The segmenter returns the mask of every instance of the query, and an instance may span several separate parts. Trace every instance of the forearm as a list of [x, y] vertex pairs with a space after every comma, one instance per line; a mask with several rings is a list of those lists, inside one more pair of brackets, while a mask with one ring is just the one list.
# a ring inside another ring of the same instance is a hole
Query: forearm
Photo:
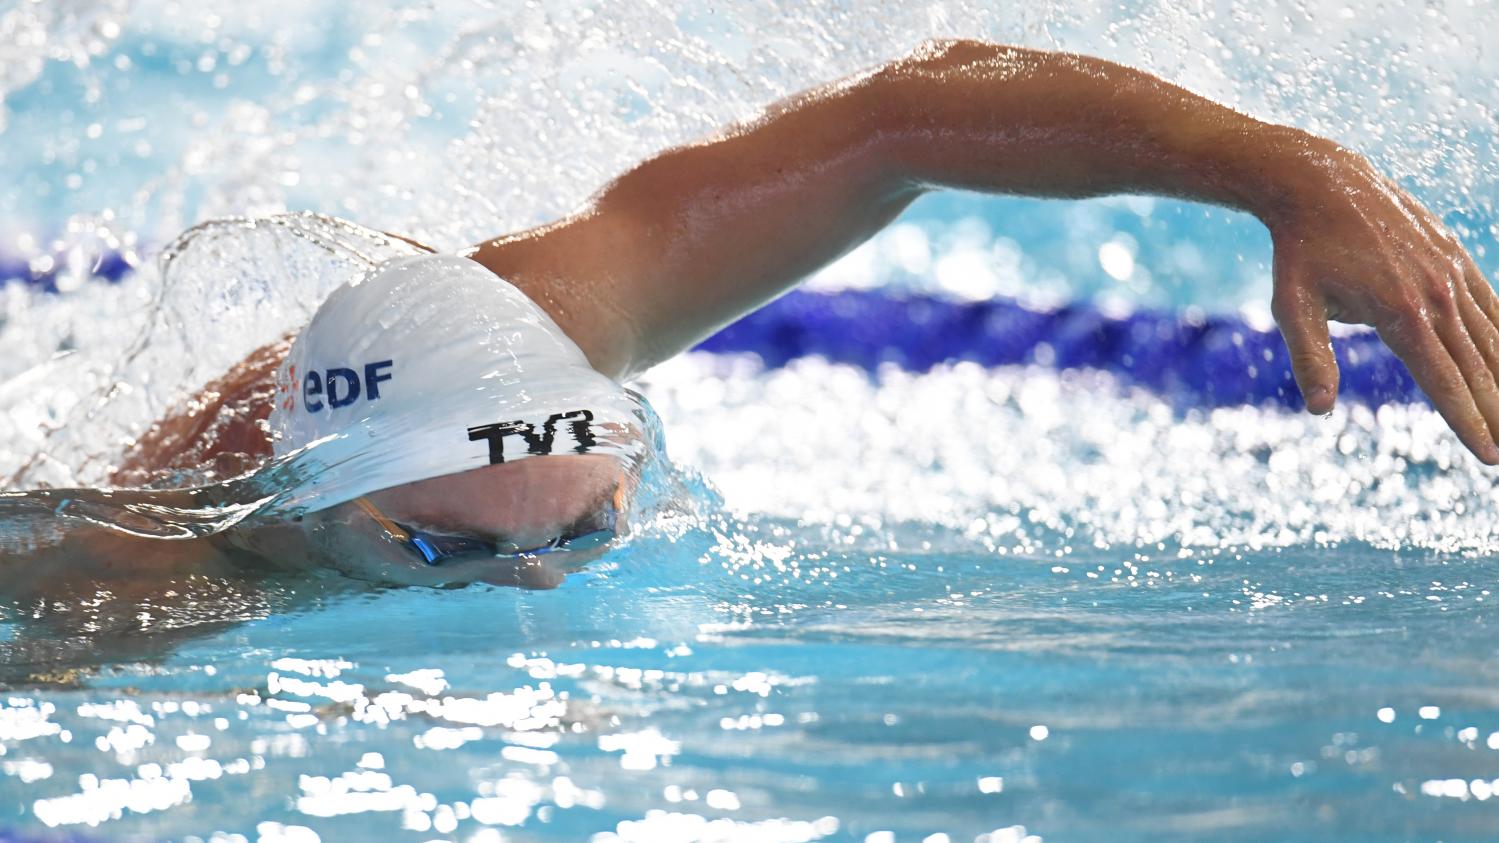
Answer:
[[[213, 573], [225, 569], [226, 558], [210, 537], [170, 538], [155, 520], [126, 508], [126, 504], [166, 509], [196, 509], [200, 505], [191, 491], [132, 492], [107, 493], [90, 490], [41, 490], [32, 492], [0, 494], [0, 593], [8, 597], [46, 592], [81, 582], [114, 582], [116, 590], [154, 589], [162, 576]], [[125, 524], [124, 529], [109, 523]]]
[[1286, 338], [1295, 377], [1310, 410], [1327, 413], [1334, 405], [1339, 373], [1326, 330], [1328, 318], [1371, 324], [1402, 359], [1465, 444], [1489, 464], [1499, 464], [1499, 297], [1459, 240], [1435, 216], [1357, 155], [1299, 130], [1258, 121], [1139, 71], [1097, 59], [962, 41], [934, 44], [879, 69], [786, 100], [753, 123], [645, 162], [610, 185], [589, 208], [553, 226], [482, 245], [474, 256], [521, 286], [552, 312], [600, 370], [619, 378], [641, 371], [776, 295], [874, 233], [924, 190], [940, 186], [1060, 198], [1140, 191], [1224, 205], [1254, 213], [1271, 231], [1275, 248], [1273, 313]]
[[970, 42], [938, 44], [882, 69], [872, 84], [882, 105], [881, 129], [890, 159], [889, 178], [909, 180], [921, 187], [935, 186], [1050, 197], [1080, 197], [1129, 192], [1157, 194], [1223, 205], [1273, 219], [1296, 185], [1295, 174], [1338, 150], [1335, 145], [1299, 130], [1261, 122], [1138, 70], [1094, 58]]
[[756, 121], [645, 161], [609, 185], [589, 207], [560, 224], [483, 244], [473, 255], [546, 306], [602, 372], [625, 377], [675, 354], [850, 250], [884, 226], [922, 192], [940, 187], [1067, 198], [1121, 192], [1162, 194], [1238, 207], [1268, 218], [1333, 146], [1296, 130], [1264, 124], [1138, 71], [1095, 59], [969, 42], [940, 43], [867, 73], [803, 93], [774, 106]]

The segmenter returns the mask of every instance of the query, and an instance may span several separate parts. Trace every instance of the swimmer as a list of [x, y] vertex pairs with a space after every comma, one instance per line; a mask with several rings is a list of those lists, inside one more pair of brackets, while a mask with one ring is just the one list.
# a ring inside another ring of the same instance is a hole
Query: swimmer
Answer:
[[[168, 542], [98, 525], [70, 531], [54, 544], [59, 558], [114, 560], [138, 573], [143, 556], [172, 571], [232, 563], [236, 558], [361, 560], [361, 575], [396, 581], [490, 581], [546, 588], [606, 546], [627, 521], [641, 430], [618, 383], [645, 371], [776, 296], [871, 236], [922, 194], [944, 188], [1047, 197], [1154, 194], [1226, 206], [1253, 214], [1267, 226], [1275, 247], [1272, 310], [1290, 351], [1296, 382], [1311, 413], [1328, 414], [1336, 401], [1339, 373], [1329, 342], [1328, 320], [1370, 324], [1402, 360], [1464, 445], [1486, 464], [1499, 464], [1499, 299], [1470, 256], [1440, 221], [1353, 151], [1298, 129], [1260, 122], [1140, 71], [1094, 58], [958, 40], [927, 43], [904, 58], [778, 102], [753, 121], [651, 158], [617, 178], [574, 214], [542, 227], [496, 238], [449, 257], [421, 247], [333, 294], [301, 334], [258, 350], [183, 410], [159, 421], [121, 458], [117, 483], [196, 465], [223, 463], [251, 468], [267, 459], [353, 442], [362, 445], [317, 458], [318, 476], [296, 494], [305, 514], [297, 521]], [[87, 512], [87, 494], [32, 493], [38, 506]], [[195, 493], [123, 493], [148, 501]]]

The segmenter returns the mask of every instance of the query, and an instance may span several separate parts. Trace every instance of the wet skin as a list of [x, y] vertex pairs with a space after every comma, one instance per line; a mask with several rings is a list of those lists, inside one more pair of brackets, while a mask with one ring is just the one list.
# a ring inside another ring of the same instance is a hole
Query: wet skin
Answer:
[[[1353, 151], [1294, 128], [1263, 123], [1137, 70], [1090, 57], [959, 40], [930, 42], [903, 58], [773, 104], [759, 118], [648, 159], [613, 181], [575, 213], [548, 225], [491, 239], [465, 252], [541, 305], [603, 374], [621, 380], [642, 372], [779, 294], [877, 232], [921, 194], [944, 187], [1052, 198], [1144, 192], [1228, 206], [1254, 214], [1265, 224], [1275, 248], [1273, 311], [1290, 350], [1296, 379], [1311, 412], [1328, 413], [1337, 398], [1338, 370], [1328, 342], [1328, 319], [1371, 324], [1402, 359], [1463, 443], [1486, 464], [1499, 463], [1499, 297], [1458, 240], [1437, 218]], [[295, 521], [248, 526], [205, 538], [167, 539], [121, 533], [74, 512], [55, 515], [59, 496], [72, 495], [108, 507], [125, 500], [192, 508], [192, 493], [75, 491], [0, 495], [0, 600], [29, 624], [0, 648], [0, 685], [75, 661], [84, 665], [153, 658], [203, 630], [318, 599], [364, 580], [437, 585], [482, 581], [530, 587], [554, 587], [590, 554], [511, 559], [458, 559], [436, 567], [425, 566], [366, 514], [348, 503]], [[543, 467], [549, 457], [391, 488], [371, 496], [390, 517], [434, 531], [533, 542], [561, 530], [616, 489], [622, 478], [587, 460]], [[263, 427], [287, 339], [258, 349], [181, 411], [159, 421], [122, 458], [114, 483], [133, 487], [175, 472], [211, 469], [222, 479], [256, 469], [272, 452]], [[213, 613], [206, 625], [144, 625], [142, 607]], [[301, 570], [294, 586], [277, 586], [280, 564]], [[349, 576], [313, 579], [329, 567]]]
[[638, 475], [611, 455], [558, 455], [523, 459], [374, 492], [367, 496], [384, 516], [406, 527], [433, 533], [499, 542], [506, 555], [465, 554], [429, 566], [408, 546], [395, 538], [358, 504], [350, 502], [308, 515], [297, 522], [265, 525], [234, 540], [238, 546], [265, 557], [307, 558], [365, 581], [441, 586], [477, 582], [537, 588], [556, 588], [565, 576], [606, 552], [607, 546], [583, 551], [557, 550], [536, 554], [517, 552], [539, 547], [567, 533], [587, 530], [606, 507], [618, 510], [618, 529], [623, 534]]
[[[612, 455], [564, 455], [527, 458], [374, 492], [367, 497], [389, 519], [422, 531], [499, 542], [503, 557], [467, 554], [430, 565], [352, 501], [296, 519], [253, 518], [221, 532], [197, 537], [179, 528], [163, 530], [160, 523], [174, 524], [173, 513], [212, 512], [195, 490], [101, 492], [88, 489], [0, 494], [0, 593], [18, 599], [49, 599], [85, 583], [123, 595], [156, 595], [164, 578], [193, 574], [224, 576], [256, 571], [336, 570], [354, 578], [378, 583], [439, 585], [481, 582], [549, 589], [561, 583], [562, 575], [601, 555], [608, 547], [525, 554], [563, 535], [587, 532], [600, 526], [600, 512], [615, 510], [617, 532], [624, 534], [638, 479], [637, 468]], [[135, 514], [144, 506], [165, 514], [163, 523]]]
[[[480, 554], [456, 557], [430, 567], [352, 502], [298, 519], [245, 525], [204, 538], [165, 538], [126, 534], [98, 522], [113, 517], [149, 531], [151, 524], [119, 516], [121, 506], [142, 504], [189, 509], [200, 505], [191, 492], [61, 490], [0, 495], [0, 614], [11, 623], [11, 633], [0, 645], [0, 689], [83, 682], [102, 664], [151, 662], [169, 655], [179, 646], [246, 620], [286, 612], [388, 586], [448, 586], [478, 583], [548, 590], [607, 551], [608, 547], [496, 558]], [[602, 504], [619, 507], [618, 530], [623, 533], [638, 474], [611, 455], [561, 455], [523, 459], [372, 494], [384, 514], [414, 528], [490, 539], [503, 536], [522, 548], [542, 545], [573, 524], [589, 523]], [[81, 500], [56, 515], [61, 501]]]
[[[646, 160], [605, 187], [581, 209], [558, 222], [477, 244], [465, 254], [517, 286], [552, 316], [600, 372], [620, 380], [640, 373], [772, 298], [875, 233], [924, 192], [944, 187], [1058, 198], [1144, 192], [1218, 204], [1253, 213], [1266, 225], [1275, 246], [1273, 310], [1291, 353], [1294, 373], [1310, 410], [1325, 414], [1337, 399], [1338, 371], [1328, 340], [1328, 319], [1370, 323], [1405, 363], [1460, 439], [1484, 463], [1499, 464], [1499, 298], [1463, 247], [1438, 219], [1354, 152], [1297, 129], [1260, 122], [1140, 71], [1094, 58], [959, 40], [927, 43], [906, 57], [774, 104], [757, 119]], [[156, 424], [122, 462], [117, 481], [126, 484], [178, 468], [223, 464], [224, 473], [247, 470], [271, 452], [261, 422], [269, 411], [267, 383], [286, 350], [284, 341], [258, 350], [187, 409]], [[380, 492], [377, 505], [441, 532], [512, 532], [526, 539], [563, 528], [577, 510], [598, 499], [611, 482], [584, 467], [569, 491], [535, 477], [440, 478]], [[297, 524], [268, 527], [255, 540], [205, 541], [207, 551], [290, 556], [298, 548], [332, 548], [384, 560], [391, 543], [344, 506]], [[506, 574], [521, 584], [554, 584], [551, 574]]]

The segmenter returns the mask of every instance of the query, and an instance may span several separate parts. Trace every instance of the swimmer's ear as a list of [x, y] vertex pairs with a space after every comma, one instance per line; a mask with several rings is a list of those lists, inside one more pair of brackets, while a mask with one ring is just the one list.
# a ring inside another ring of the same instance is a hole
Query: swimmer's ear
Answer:
[[1278, 259], [1275, 269], [1275, 286], [1272, 298], [1272, 312], [1288, 348], [1294, 377], [1309, 411], [1321, 415], [1330, 413], [1335, 404], [1339, 383], [1339, 370], [1330, 342], [1326, 301], [1318, 292], [1291, 275]]

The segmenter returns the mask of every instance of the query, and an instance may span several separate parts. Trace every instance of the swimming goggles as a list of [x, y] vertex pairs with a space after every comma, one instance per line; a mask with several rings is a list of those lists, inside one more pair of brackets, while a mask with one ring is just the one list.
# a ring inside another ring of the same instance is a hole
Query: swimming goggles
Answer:
[[436, 566], [457, 556], [520, 557], [536, 556], [559, 551], [586, 551], [603, 547], [616, 538], [620, 497], [617, 492], [613, 501], [594, 514], [581, 519], [557, 537], [542, 545], [523, 549], [512, 543], [465, 536], [439, 534], [418, 530], [390, 519], [366, 497], [357, 498], [353, 501], [379, 525], [390, 539], [404, 546], [429, 566]]

